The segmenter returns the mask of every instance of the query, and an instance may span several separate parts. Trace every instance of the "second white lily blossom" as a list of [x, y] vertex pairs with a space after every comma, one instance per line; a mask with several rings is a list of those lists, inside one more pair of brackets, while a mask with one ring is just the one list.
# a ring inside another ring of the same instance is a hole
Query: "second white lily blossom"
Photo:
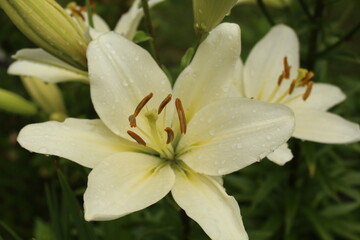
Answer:
[[209, 34], [208, 38], [200, 45], [191, 63], [180, 75], [173, 89], [164, 73], [152, 58], [148, 52], [116, 33], [108, 33], [101, 36], [91, 43], [88, 50], [89, 72], [92, 101], [101, 120], [68, 119], [63, 123], [51, 122], [29, 125], [20, 132], [18, 140], [23, 147], [38, 153], [55, 155], [67, 158], [84, 166], [92, 168], [84, 197], [85, 219], [90, 220], [112, 220], [145, 208], [157, 202], [170, 192], [177, 203], [193, 219], [201, 226], [212, 240], [246, 240], [248, 237], [243, 225], [239, 207], [234, 197], [228, 195], [219, 181], [218, 177], [241, 169], [259, 160], [286, 142], [291, 135], [294, 128], [294, 118], [290, 109], [282, 105], [271, 104], [244, 98], [226, 98], [232, 86], [234, 71], [240, 52], [240, 28], [234, 24], [221, 24]]
[[[326, 112], [328, 109], [341, 102], [345, 99], [344, 93], [337, 87], [333, 85], [324, 83], [315, 83], [311, 81], [315, 74], [299, 67], [299, 42], [296, 33], [290, 28], [284, 25], [279, 25], [272, 28], [268, 34], [255, 45], [246, 61], [244, 66], [238, 67], [242, 71], [236, 84], [242, 96], [259, 100], [271, 103], [283, 104], [289, 107], [294, 111], [296, 119], [296, 127], [293, 136], [300, 139], [323, 143], [348, 143], [360, 140], [360, 134], [359, 125], [348, 121], [334, 114]], [[283, 146], [268, 156], [269, 159], [281, 165], [292, 159], [292, 154], [285, 144]]]

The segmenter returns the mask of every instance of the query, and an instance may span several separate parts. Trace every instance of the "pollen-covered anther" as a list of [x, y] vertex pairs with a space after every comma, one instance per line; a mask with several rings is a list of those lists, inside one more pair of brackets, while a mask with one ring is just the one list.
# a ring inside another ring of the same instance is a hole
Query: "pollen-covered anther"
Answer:
[[314, 82], [313, 81], [309, 81], [307, 85], [307, 88], [305, 92], [302, 97], [305, 102], [306, 100], [306, 99], [310, 96]]
[[304, 78], [301, 83], [301, 86], [306, 86], [309, 82], [315, 75], [314, 73], [310, 71], [311, 72], [307, 72], [306, 76]]
[[149, 101], [153, 96], [153, 93], [151, 93], [145, 97], [141, 101], [136, 108], [133, 115], [135, 116], [133, 117], [137, 117], [139, 113], [140, 113], [143, 108]]
[[290, 96], [292, 94], [297, 84], [297, 80], [295, 78], [291, 83], [290, 87], [289, 88], [289, 92], [288, 92]]
[[74, 16], [79, 16], [84, 22], [85, 20], [85, 18], [82, 12], [84, 11], [83, 8], [85, 7], [79, 8], [78, 7], [75, 2], [70, 2], [67, 6], [68, 9], [70, 9], [72, 18]]
[[164, 130], [167, 134], [167, 139], [166, 144], [170, 144], [173, 140], [174, 138], [174, 134], [173, 130], [169, 127], [165, 128]]
[[290, 77], [290, 72], [291, 66], [289, 66], [287, 58], [287, 56], [285, 56], [283, 62], [284, 65], [283, 76], [285, 79], [289, 79]]
[[135, 132], [128, 130], [127, 132], [131, 138], [132, 138], [138, 143], [142, 145], [146, 146], [146, 142], [137, 134]]
[[187, 127], [185, 113], [180, 99], [178, 97], [175, 101], [175, 105], [177, 110], [178, 115], [180, 124], [180, 132], [184, 134], [186, 134]]
[[284, 74], [281, 74], [278, 78], [278, 82], [277, 83], [279, 87], [283, 81], [284, 77]]
[[134, 115], [130, 115], [129, 117], [130, 127], [135, 128], [133, 127], [137, 127], [136, 121], [136, 117]]
[[161, 103], [159, 106], [158, 110], [158, 114], [160, 114], [162, 111], [171, 100], [172, 98], [172, 94], [169, 94]]

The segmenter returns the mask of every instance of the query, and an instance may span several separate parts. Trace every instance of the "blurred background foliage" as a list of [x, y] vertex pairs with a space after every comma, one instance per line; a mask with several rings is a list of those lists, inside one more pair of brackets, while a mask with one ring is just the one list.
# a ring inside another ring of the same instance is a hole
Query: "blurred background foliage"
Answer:
[[[197, 240], [208, 239], [197, 224], [185, 216], [176, 206], [169, 196], [153, 206], [114, 221], [88, 223], [83, 220], [82, 209], [82, 198], [89, 170], [66, 160], [29, 153], [17, 144], [16, 139], [19, 130], [27, 124], [47, 120], [46, 114], [40, 112], [33, 116], [21, 116], [1, 111], [0, 119], [0, 239], [9, 240], [15, 239], [60, 240], [72, 239], [89, 240], [96, 239], [113, 240], [117, 239], [130, 240], [169, 240], [188, 239]], [[282, 168], [265, 159], [225, 178], [225, 185], [228, 193], [235, 196], [239, 203], [247, 231], [252, 240], [301, 240], [323, 240], [360, 239], [360, 144], [338, 145], [325, 145], [291, 139], [290, 143], [296, 157]], [[242, 59], [245, 59], [252, 47], [270, 28], [272, 24], [282, 23], [292, 26], [297, 32], [301, 42], [302, 66], [316, 72], [315, 82], [328, 82], [338, 85], [347, 95], [347, 100], [331, 110], [354, 122], [360, 122], [360, 35], [357, 31], [360, 27], [360, 0], [293, 0], [289, 7], [261, 9], [258, 4], [238, 5], [224, 21], [239, 23], [242, 30]], [[179, 72], [181, 59], [188, 48], [195, 45], [196, 39], [193, 29], [192, 0], [166, 0], [151, 11], [161, 61], [169, 70], [174, 79]], [[7, 68], [12, 61], [11, 57], [19, 48], [36, 47], [19, 32], [2, 11], [0, 11], [0, 48], [4, 53], [0, 53], [0, 88], [7, 89], [30, 99], [21, 83], [20, 78], [6, 75]], [[61, 83], [60, 87], [63, 92], [69, 116], [81, 118], [97, 118], [90, 99], [88, 85], [79, 83]], [[132, 0], [96, 0], [96, 10], [111, 26], [115, 26], [118, 19], [130, 6]], [[60, 0], [64, 7], [68, 1]], [[148, 47], [145, 41], [142, 46]]]

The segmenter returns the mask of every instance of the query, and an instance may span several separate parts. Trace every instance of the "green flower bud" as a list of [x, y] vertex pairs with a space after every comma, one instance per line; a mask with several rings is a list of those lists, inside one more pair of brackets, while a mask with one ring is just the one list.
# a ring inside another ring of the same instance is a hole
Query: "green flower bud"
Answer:
[[22, 76], [21, 78], [24, 86], [36, 104], [40, 106], [42, 110], [50, 115], [54, 113], [65, 115], [66, 111], [61, 91], [56, 84], [46, 83], [39, 79], [34, 77], [26, 77]]
[[209, 32], [219, 24], [220, 24], [224, 17], [229, 14], [232, 8], [237, 4], [238, 0], [193, 0], [193, 4], [195, 24], [195, 29], [198, 35], [202, 35], [203, 32]]
[[2, 89], [0, 89], [0, 109], [10, 112], [18, 114], [27, 115], [32, 115], [37, 113], [36, 105], [31, 102], [12, 92]]
[[51, 54], [59, 58], [73, 66], [84, 70], [87, 68], [86, 49], [89, 41], [84, 32], [79, 25], [75, 23], [70, 16], [62, 7], [53, 0], [0, 0], [0, 7], [3, 8], [5, 12], [16, 26], [33, 42]]

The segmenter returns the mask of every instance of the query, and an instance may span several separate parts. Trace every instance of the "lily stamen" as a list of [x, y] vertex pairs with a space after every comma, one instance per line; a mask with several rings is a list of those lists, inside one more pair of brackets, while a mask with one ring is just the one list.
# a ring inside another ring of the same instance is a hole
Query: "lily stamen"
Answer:
[[309, 96], [310, 96], [311, 92], [314, 82], [313, 81], [309, 81], [311, 82], [308, 82], [306, 91], [305, 92], [303, 95], [303, 97], [302, 97], [305, 102], [306, 100]]
[[141, 101], [136, 108], [133, 115], [135, 116], [133, 117], [137, 117], [140, 112], [143, 108], [153, 96], [153, 93], [151, 93], [145, 97], [144, 97], [143, 101], [142, 99]]
[[131, 138], [132, 138], [138, 143], [142, 145], [146, 146], [146, 142], [137, 134], [135, 132], [128, 130], [127, 132]]
[[278, 79], [278, 86], [280, 86], [284, 78], [284, 74], [281, 74]]
[[308, 83], [315, 75], [313, 72], [307, 72], [307, 73], [304, 79], [302, 80], [301, 85], [302, 86], [306, 86]]
[[285, 79], [289, 79], [290, 77], [290, 72], [291, 66], [289, 66], [287, 58], [287, 56], [285, 56], [284, 59], [284, 69], [283, 74], [282, 74]]
[[130, 127], [135, 128], [133, 127], [137, 127], [136, 121], [136, 117], [134, 115], [130, 115], [128, 119], [129, 119], [130, 125]]
[[164, 129], [167, 134], [167, 139], [166, 144], [170, 144], [173, 140], [174, 138], [174, 134], [173, 130], [169, 127], [168, 127]]
[[172, 94], [169, 94], [162, 102], [159, 106], [158, 110], [158, 114], [160, 114], [162, 111], [171, 100], [172, 98]]
[[288, 94], [291, 95], [293, 92], [297, 84], [297, 80], [295, 79], [294, 79], [291, 84], [289, 90]]
[[181, 101], [178, 97], [175, 101], [175, 105], [177, 110], [178, 115], [180, 124], [180, 132], [184, 134], [186, 134], [187, 127], [185, 114], [184, 111]]

